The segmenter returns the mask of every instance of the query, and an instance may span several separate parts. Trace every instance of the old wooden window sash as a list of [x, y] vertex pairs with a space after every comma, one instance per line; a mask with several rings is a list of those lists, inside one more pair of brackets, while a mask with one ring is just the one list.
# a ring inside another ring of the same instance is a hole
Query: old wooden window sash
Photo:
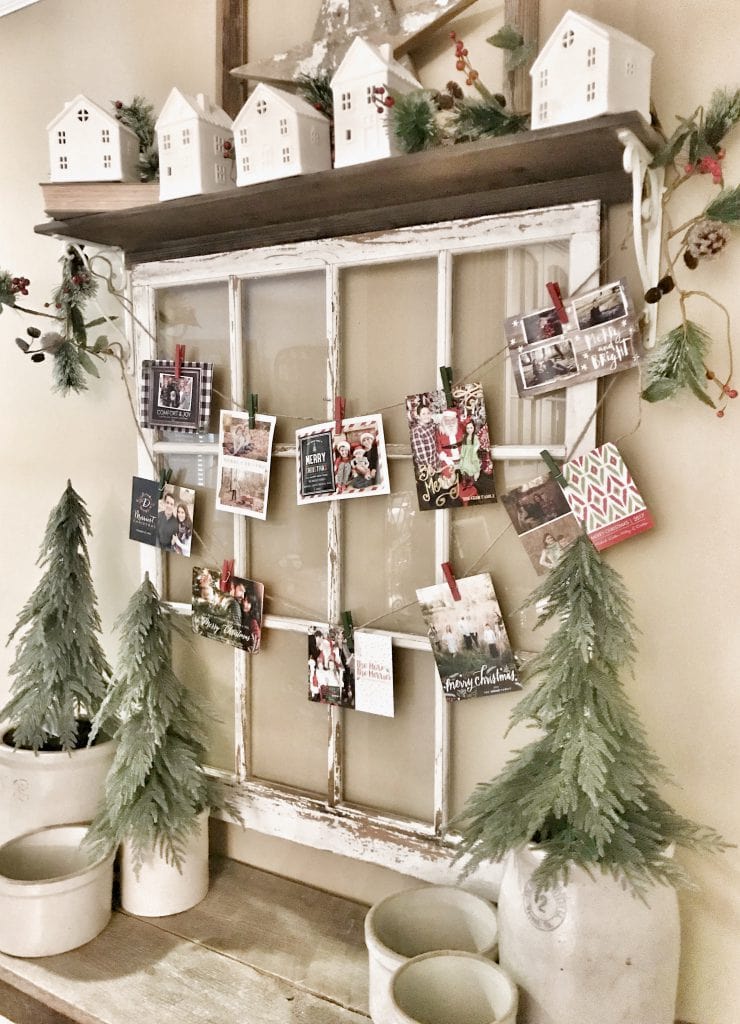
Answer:
[[[242, 408], [252, 387], [246, 377], [243, 292], [246, 282], [264, 277], [290, 276], [303, 271], [320, 271], [324, 277], [326, 325], [326, 420], [333, 419], [332, 397], [341, 393], [342, 321], [339, 280], [344, 270], [400, 261], [436, 259], [436, 365], [455, 365], [452, 316], [453, 259], [470, 253], [507, 250], [507, 316], [522, 310], [521, 302], [542, 301], [544, 281], [558, 276], [564, 290], [592, 287], [598, 282], [600, 251], [600, 204], [588, 203], [401, 229], [377, 235], [335, 239], [143, 264], [131, 271], [137, 359], [156, 358], [157, 290], [224, 282], [228, 284], [230, 385], [233, 407]], [[254, 777], [251, 760], [249, 655], [233, 652], [235, 726], [234, 771], [212, 770], [231, 791], [248, 827], [267, 834], [382, 865], [431, 881], [450, 880], [451, 842], [444, 837], [449, 811], [450, 767], [450, 717], [455, 708], [444, 699], [438, 680], [434, 686], [433, 815], [431, 820], [416, 820], [375, 808], [354, 806], [344, 799], [342, 734], [343, 716], [357, 713], [327, 706], [326, 794], [316, 795]], [[519, 440], [493, 447], [494, 459], [520, 462], [529, 477], [540, 473], [541, 425], [534, 418], [565, 412], [564, 439], [549, 449], [556, 458], [595, 444], [594, 414], [597, 384], [590, 381], [536, 402], [520, 401], [510, 382], [506, 400], [513, 412], [506, 418], [509, 437], [518, 430]], [[327, 620], [337, 622], [342, 610], [342, 501], [325, 503], [328, 568]], [[218, 454], [217, 435], [199, 439], [185, 433], [180, 441], [154, 437], [153, 449], [162, 467], [171, 457], [197, 459]], [[249, 529], [270, 529], [268, 520], [253, 527], [245, 517], [233, 515], [233, 549], [236, 575], [250, 576], [246, 558]], [[450, 555], [451, 514], [440, 510], [434, 515], [434, 563], [438, 568]], [[263, 624], [268, 636], [281, 631], [304, 635], [312, 620], [266, 614]], [[538, 280], [530, 280], [525, 255], [535, 246], [563, 255], [558, 265], [540, 267]], [[141, 545], [141, 564], [161, 591], [165, 582], [161, 551]], [[389, 630], [394, 649], [429, 652], [427, 636]], [[410, 446], [388, 445], [389, 459], [410, 460]], [[277, 444], [273, 458], [295, 460], [295, 445]], [[499, 324], [491, 324], [491, 353], [501, 346], [503, 333]], [[140, 471], [145, 476], [152, 472], [148, 456], [140, 443]], [[387, 381], [387, 405], [403, 399]], [[183, 617], [190, 616], [189, 604], [171, 605]], [[512, 376], [506, 360], [500, 360], [500, 372]], [[293, 396], [286, 396], [281, 408], [290, 408]], [[352, 408], [356, 416], [375, 410]]]

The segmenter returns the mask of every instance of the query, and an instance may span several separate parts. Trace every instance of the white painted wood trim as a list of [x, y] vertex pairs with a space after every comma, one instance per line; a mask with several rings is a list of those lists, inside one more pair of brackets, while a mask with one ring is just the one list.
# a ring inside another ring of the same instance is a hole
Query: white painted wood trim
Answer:
[[0, 17], [7, 15], [38, 2], [38, 0], [0, 0]]
[[[139, 396], [138, 392], [142, 362], [146, 359], [156, 359], [155, 341], [156, 331], [156, 292], [152, 287], [133, 289], [133, 342], [136, 371], [134, 391], [134, 400], [138, 408]], [[163, 594], [163, 560], [161, 551], [155, 547], [139, 544], [139, 559], [142, 578], [147, 571], [151, 581], [160, 595]], [[154, 467], [140, 436], [137, 435], [137, 462], [140, 476], [151, 479], [158, 476], [161, 459], [155, 455], [156, 461]], [[145, 437], [149, 438], [153, 450], [154, 431], [147, 428], [141, 428]]]
[[[336, 264], [325, 267], [325, 299], [327, 350], [326, 392], [327, 396], [327, 420], [334, 420], [334, 399], [342, 394], [340, 329], [340, 291], [339, 268]], [[342, 570], [341, 566], [342, 514], [341, 502], [328, 502], [327, 513], [327, 617], [330, 625], [339, 623], [342, 608]], [[343, 709], [332, 705], [328, 709], [327, 782], [328, 803], [331, 807], [341, 802], [343, 795]]]
[[[567, 459], [585, 453], [596, 446], [597, 426], [595, 411], [598, 382], [593, 380], [566, 389], [565, 447]], [[585, 291], [597, 287], [599, 283], [601, 236], [600, 227], [589, 231], [575, 232], [571, 238], [569, 252], [569, 280], [571, 288]]]

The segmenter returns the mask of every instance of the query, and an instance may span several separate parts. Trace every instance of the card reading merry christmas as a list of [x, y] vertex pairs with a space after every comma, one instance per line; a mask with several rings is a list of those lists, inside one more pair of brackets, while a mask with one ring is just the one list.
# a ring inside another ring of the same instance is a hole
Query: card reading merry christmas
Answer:
[[160, 496], [160, 488], [157, 481], [133, 477], [129, 538], [133, 540], [158, 547], [168, 552], [190, 557], [192, 544], [195, 494], [194, 489], [167, 484]]
[[205, 429], [209, 422], [213, 375], [213, 363], [182, 361], [178, 377], [175, 362], [171, 360], [143, 360], [140, 399], [140, 418], [141, 426], [191, 432]]
[[460, 600], [455, 599], [449, 585], [445, 583], [417, 590], [417, 595], [424, 618], [428, 625], [428, 633], [445, 695], [451, 701], [522, 689], [513, 654], [489, 573], [456, 580]]
[[583, 526], [597, 550], [602, 550], [653, 527], [654, 522], [615, 444], [608, 443], [563, 464], [562, 471], [568, 485], [563, 491], [575, 516]]
[[249, 415], [244, 412], [221, 410], [220, 417], [218, 471], [216, 494], [216, 509], [266, 520], [272, 446], [276, 417], [257, 414], [254, 418], [254, 427], [249, 427]]
[[496, 497], [488, 427], [481, 383], [452, 385], [453, 406], [448, 408], [444, 390], [408, 395], [406, 402], [412, 455], [420, 510], [433, 510], [495, 502]]
[[392, 644], [390, 635], [355, 629], [354, 636], [355, 710], [388, 717], [394, 717], [394, 700], [392, 654]]
[[390, 493], [386, 453], [381, 415], [369, 415], [361, 418], [346, 418], [341, 421], [341, 431], [337, 432], [334, 421], [296, 430], [296, 444], [298, 455], [296, 462], [298, 504], [359, 497]]
[[308, 628], [308, 699], [313, 702], [338, 705], [342, 707], [355, 708], [355, 687], [354, 672], [355, 656], [348, 643], [342, 626], [314, 626]]
[[222, 589], [219, 571], [195, 566], [192, 576], [192, 610], [191, 625], [194, 633], [226, 643], [252, 654], [259, 653], [261, 640], [262, 610], [264, 602], [264, 585], [255, 581], [238, 577], [230, 577], [226, 586]]
[[543, 575], [556, 565], [567, 548], [582, 531], [581, 527], [571, 511], [563, 491], [550, 475], [542, 475], [502, 495], [501, 500], [537, 573]]
[[561, 322], [557, 309], [552, 306], [506, 319], [504, 326], [517, 388], [521, 397], [531, 397], [585, 381], [631, 368], [642, 359], [642, 338], [637, 318], [624, 282], [620, 280], [563, 302], [567, 322]]

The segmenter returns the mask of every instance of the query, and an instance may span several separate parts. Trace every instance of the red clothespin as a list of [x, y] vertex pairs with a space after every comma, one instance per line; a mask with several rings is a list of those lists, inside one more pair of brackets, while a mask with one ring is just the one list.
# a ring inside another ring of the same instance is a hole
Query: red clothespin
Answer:
[[461, 597], [451, 564], [448, 562], [444, 562], [441, 566], [446, 581], [454, 601], [460, 601]]
[[336, 436], [342, 434], [343, 430], [343, 421], [345, 413], [345, 399], [340, 396], [335, 397], [334, 410], [335, 423], [334, 430]]
[[233, 574], [234, 566], [234, 559], [230, 560], [224, 560], [222, 564], [220, 583], [220, 590], [226, 592]]
[[176, 344], [175, 367], [175, 378], [180, 380], [182, 363], [184, 361], [186, 345], [182, 344]]
[[557, 282], [552, 281], [546, 283], [546, 288], [553, 304], [557, 312], [561, 324], [568, 324], [569, 320], [568, 315], [564, 307], [562, 295], [560, 287]]

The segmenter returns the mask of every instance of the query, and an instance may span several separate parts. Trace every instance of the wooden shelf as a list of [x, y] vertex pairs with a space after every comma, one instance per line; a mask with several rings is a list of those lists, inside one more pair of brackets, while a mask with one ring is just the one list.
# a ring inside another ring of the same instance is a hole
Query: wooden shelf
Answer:
[[622, 169], [623, 148], [616, 132], [627, 127], [652, 151], [661, 140], [637, 112], [600, 117], [571, 124], [425, 152], [239, 188], [225, 193], [182, 198], [143, 207], [53, 220], [34, 229], [41, 234], [69, 237], [96, 244], [123, 248], [128, 264], [378, 231], [457, 218], [508, 212], [596, 199], [609, 204], [629, 200], [632, 180]]

